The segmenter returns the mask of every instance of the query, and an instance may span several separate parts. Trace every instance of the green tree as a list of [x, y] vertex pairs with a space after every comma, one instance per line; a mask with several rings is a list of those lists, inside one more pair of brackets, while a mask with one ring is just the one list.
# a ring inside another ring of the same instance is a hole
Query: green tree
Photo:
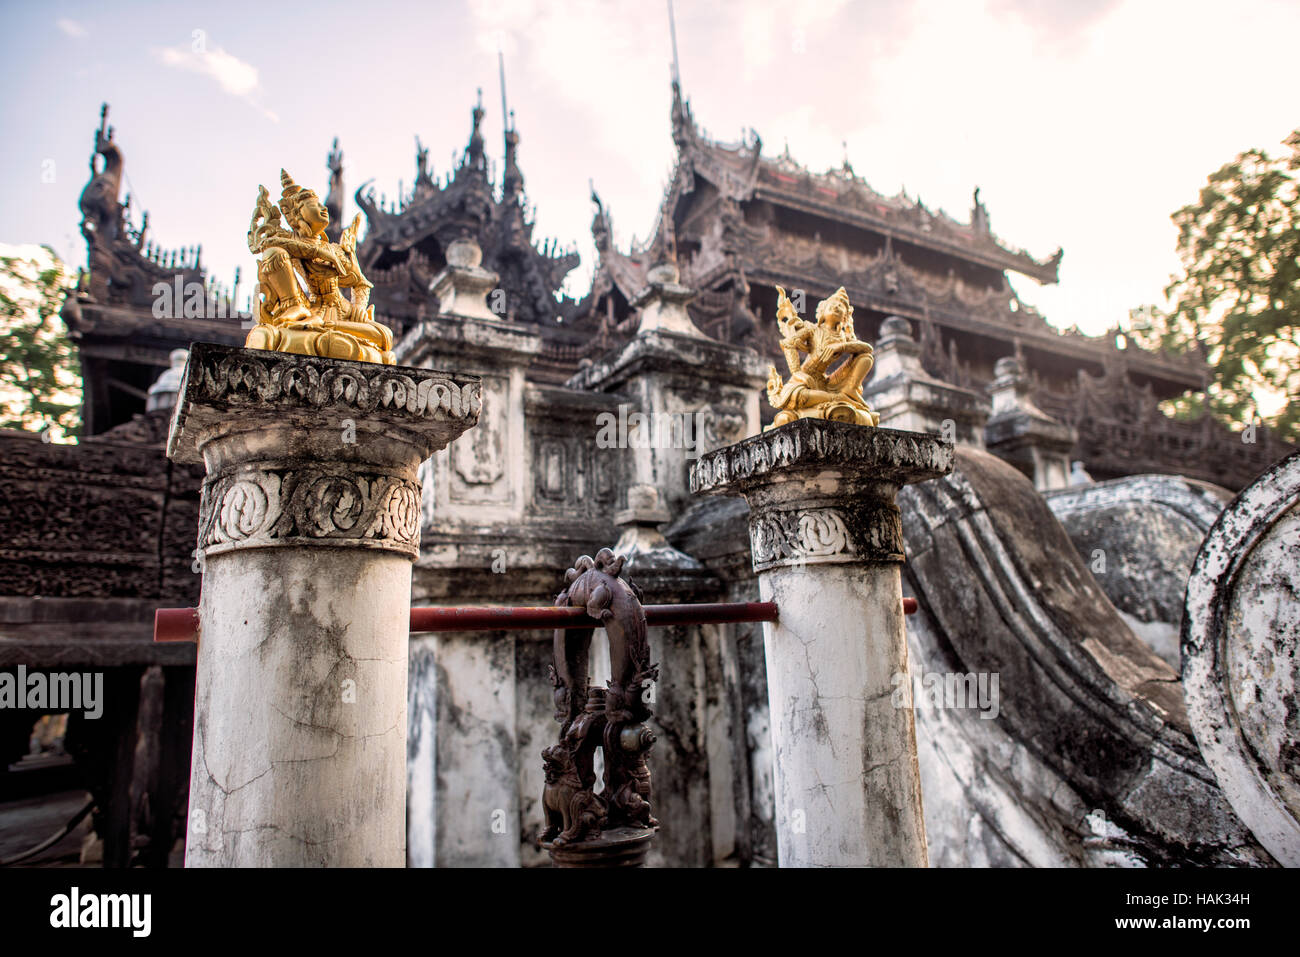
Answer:
[[[1165, 289], [1172, 307], [1167, 311], [1148, 305], [1132, 311], [1129, 325], [1138, 344], [1184, 353], [1200, 349], [1212, 366], [1212, 379], [1205, 393], [1174, 400], [1172, 412], [1191, 417], [1205, 411], [1229, 423], [1242, 425], [1259, 419], [1290, 442], [1300, 441], [1300, 403], [1289, 401], [1300, 395], [1300, 185], [1295, 172], [1300, 169], [1300, 132], [1298, 128], [1284, 142], [1290, 154], [1272, 158], [1260, 149], [1244, 152], [1210, 176], [1196, 203], [1184, 207], [1171, 216], [1178, 229], [1178, 252], [1184, 272]], [[1260, 395], [1287, 399], [1278, 412], [1266, 416], [1257, 412]]]
[[0, 428], [47, 432], [53, 440], [75, 436], [80, 426], [81, 381], [76, 350], [59, 318], [68, 283], [67, 269], [52, 249], [45, 245], [29, 255], [27, 250], [7, 247], [0, 251], [0, 334], [3, 338], [3, 348], [0, 352]]

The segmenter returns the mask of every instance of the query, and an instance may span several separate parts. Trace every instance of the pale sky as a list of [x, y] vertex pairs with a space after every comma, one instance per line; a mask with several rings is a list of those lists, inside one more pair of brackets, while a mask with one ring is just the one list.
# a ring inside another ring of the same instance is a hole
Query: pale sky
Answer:
[[[671, 166], [668, 9], [660, 0], [467, 0], [415, 3], [88, 3], [54, 1], [0, 6], [0, 45], [9, 78], [0, 105], [0, 243], [49, 243], [74, 266], [86, 262], [77, 209], [101, 101], [108, 100], [136, 209], [149, 208], [151, 236], [169, 247], [201, 243], [209, 270], [227, 284], [236, 265], [253, 274], [244, 236], [259, 182], [276, 191], [280, 166], [324, 195], [329, 141], [340, 138], [348, 197], [367, 178], [391, 198], [414, 178], [414, 136], [428, 147], [436, 176], [445, 174], [466, 143], [476, 88], [483, 88], [489, 155], [501, 162], [501, 119], [496, 50], [505, 51], [508, 98], [522, 138], [520, 160], [541, 237], [576, 245], [584, 260], [568, 291], [584, 292], [594, 260], [588, 178], [611, 209], [620, 246], [650, 230]], [[1248, 147], [1274, 151], [1300, 120], [1295, 104], [1295, 38], [1300, 35], [1300, 4], [1244, 0], [1229, 3], [1128, 0], [826, 0], [792, 3], [757, 0], [678, 0], [675, 9], [682, 81], [698, 122], [718, 139], [733, 141], [754, 127], [771, 155], [784, 149], [815, 171], [842, 163], [845, 146], [855, 171], [882, 193], [906, 192], [965, 221], [976, 184], [999, 237], [1042, 258], [1065, 247], [1059, 287], [1016, 281], [1021, 294], [1057, 324], [1099, 333], [1142, 303], [1158, 301], [1177, 262], [1170, 212], [1195, 199], [1208, 174]]]

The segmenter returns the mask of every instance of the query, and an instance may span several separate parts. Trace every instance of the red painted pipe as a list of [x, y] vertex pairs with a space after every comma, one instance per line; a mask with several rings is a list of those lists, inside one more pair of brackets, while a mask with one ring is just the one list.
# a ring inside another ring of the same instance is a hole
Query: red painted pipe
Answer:
[[[517, 630], [594, 627], [602, 623], [589, 617], [582, 608], [549, 606], [487, 607], [460, 606], [413, 608], [410, 614], [411, 633], [500, 630]], [[644, 605], [648, 626], [775, 621], [778, 615], [776, 603], [768, 602]], [[197, 641], [199, 629], [197, 608], [157, 609], [155, 617], [155, 642]], [[904, 614], [913, 614], [917, 607], [915, 598], [903, 598]]]
[[[582, 608], [549, 606], [528, 607], [451, 607], [412, 608], [410, 632], [430, 632], [540, 629], [598, 627], [602, 623], [589, 617]], [[651, 626], [686, 624], [774, 621], [778, 615], [775, 603], [759, 603], [644, 605], [647, 623]]]
[[192, 642], [197, 640], [199, 632], [198, 608], [185, 608], [161, 609], [155, 611], [154, 642]]

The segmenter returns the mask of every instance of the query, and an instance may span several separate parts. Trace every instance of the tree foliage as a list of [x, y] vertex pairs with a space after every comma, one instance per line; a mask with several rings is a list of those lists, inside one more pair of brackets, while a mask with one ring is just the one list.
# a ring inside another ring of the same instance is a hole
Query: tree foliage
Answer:
[[[1289, 154], [1273, 157], [1258, 149], [1244, 152], [1210, 176], [1197, 201], [1175, 212], [1172, 218], [1178, 229], [1178, 253], [1184, 271], [1165, 290], [1172, 307], [1167, 312], [1149, 305], [1133, 311], [1130, 325], [1139, 344], [1179, 352], [1202, 351], [1212, 365], [1212, 380], [1204, 395], [1175, 400], [1176, 412], [1185, 415], [1206, 411], [1226, 421], [1242, 425], [1260, 420], [1291, 442], [1300, 441], [1300, 403], [1289, 401], [1300, 394], [1300, 181], [1300, 132], [1299, 128], [1284, 141]], [[1279, 411], [1267, 416], [1258, 413], [1260, 393], [1287, 399]]]
[[80, 426], [81, 381], [76, 350], [59, 318], [67, 287], [67, 269], [52, 249], [43, 246], [36, 255], [0, 255], [0, 332], [4, 345], [0, 353], [0, 428], [45, 432], [52, 438], [66, 438], [75, 435]]

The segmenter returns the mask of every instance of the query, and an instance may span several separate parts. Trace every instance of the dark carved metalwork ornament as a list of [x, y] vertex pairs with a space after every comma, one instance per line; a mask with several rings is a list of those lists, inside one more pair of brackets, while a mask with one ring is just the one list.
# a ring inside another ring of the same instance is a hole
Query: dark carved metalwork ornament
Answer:
[[[559, 866], [634, 866], [641, 863], [658, 822], [651, 814], [648, 754], [656, 735], [648, 728], [650, 683], [658, 679], [658, 666], [651, 663], [641, 590], [619, 576], [625, 560], [605, 547], [594, 558], [584, 555], [565, 573], [566, 587], [556, 598], [556, 606], [584, 608], [589, 616], [601, 622], [608, 637], [611, 678], [606, 688], [591, 687], [588, 666], [594, 628], [555, 630], [553, 663], [549, 668], [560, 731], [557, 743], [542, 752], [545, 774], [543, 801], [545, 824], [540, 841]], [[598, 793], [594, 759], [598, 747], [604, 759], [603, 789]]]

